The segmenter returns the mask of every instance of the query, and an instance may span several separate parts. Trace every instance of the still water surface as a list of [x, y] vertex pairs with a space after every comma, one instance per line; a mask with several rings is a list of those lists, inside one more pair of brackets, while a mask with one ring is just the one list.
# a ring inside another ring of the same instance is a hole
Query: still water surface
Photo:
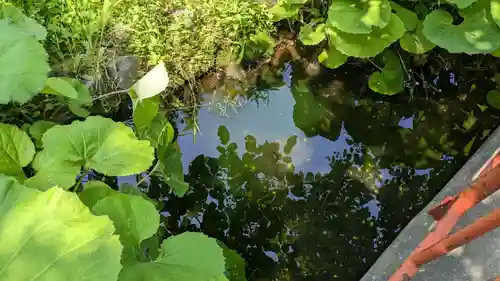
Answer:
[[327, 71], [317, 78], [304, 77], [290, 65], [281, 75], [274, 86], [256, 90], [259, 98], [239, 98], [228, 103], [223, 94], [207, 94], [197, 116], [199, 131], [195, 137], [183, 121], [187, 116], [179, 113], [177, 128], [181, 133], [178, 140], [183, 156], [183, 164], [191, 189], [183, 199], [159, 192], [154, 196], [162, 198], [166, 205], [162, 213], [167, 232], [202, 231], [225, 242], [229, 247], [237, 250], [247, 260], [246, 273], [248, 280], [358, 280], [413, 216], [417, 214], [479, 146], [498, 123], [497, 111], [484, 107], [484, 91], [474, 83], [489, 83], [479, 71], [463, 79], [460, 73], [445, 72], [426, 78], [431, 84], [394, 97], [382, 97], [366, 90], [366, 77], [360, 69], [348, 65], [335, 72]]

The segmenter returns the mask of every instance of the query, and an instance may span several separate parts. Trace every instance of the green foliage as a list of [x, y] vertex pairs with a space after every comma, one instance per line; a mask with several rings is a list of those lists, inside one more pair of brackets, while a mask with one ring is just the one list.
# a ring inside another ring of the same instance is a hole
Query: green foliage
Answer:
[[381, 71], [377, 71], [371, 74], [368, 82], [368, 86], [374, 91], [381, 94], [388, 95], [393, 95], [403, 91], [404, 85], [404, 73], [400, 62], [397, 56], [393, 53], [389, 51], [385, 51], [381, 56], [384, 66]]
[[492, 90], [487, 93], [487, 101], [489, 105], [498, 110], [500, 110], [500, 92], [497, 90]]
[[391, 14], [390, 18], [387, 24], [384, 28], [378, 28], [374, 27], [370, 33], [366, 34], [357, 34], [347, 33], [333, 27], [327, 27], [327, 33], [330, 43], [341, 52], [349, 56], [360, 57], [362, 58], [375, 56], [380, 53], [386, 48], [403, 36], [405, 31], [403, 23], [396, 14]]
[[318, 44], [325, 39], [325, 24], [322, 23], [314, 27], [309, 24], [306, 24], [301, 27], [299, 35], [299, 40], [305, 45], [314, 45]]
[[36, 122], [30, 126], [28, 131], [30, 135], [35, 141], [36, 146], [41, 148], [43, 146], [42, 141], [42, 137], [45, 132], [49, 129], [57, 125], [57, 123], [50, 121], [41, 120]]
[[485, 1], [480, 1], [470, 7], [461, 11], [461, 15], [464, 19], [462, 23], [458, 25], [454, 25], [452, 15], [443, 10], [435, 10], [426, 16], [423, 25], [423, 35], [433, 43], [453, 53], [465, 53], [469, 54], [488, 53], [492, 52], [500, 47], [500, 29], [492, 18], [489, 9], [489, 3]]
[[47, 34], [46, 29], [34, 20], [24, 15], [22, 11], [10, 4], [4, 3], [0, 3], [0, 19], [8, 19], [10, 23], [15, 25], [18, 29], [34, 37], [38, 40], [41, 41], [45, 39]]
[[45, 81], [45, 85], [44, 89], [42, 89], [41, 93], [48, 94], [58, 95], [72, 99], [76, 99], [78, 98], [78, 94], [74, 87], [71, 84], [65, 80], [61, 78], [57, 77], [50, 77]]
[[388, 0], [371, 0], [362, 2], [354, 0], [341, 0], [333, 2], [328, 11], [328, 23], [340, 31], [352, 34], [368, 34], [372, 32], [372, 28], [374, 27], [382, 29], [388, 24], [391, 18], [391, 7]]
[[25, 103], [43, 88], [49, 69], [47, 61], [47, 55], [41, 44], [30, 34], [25, 32], [16, 25], [3, 18], [0, 22], [0, 32], [2, 35], [0, 39], [0, 48], [1, 52], [0, 57], [1, 64], [0, 73], [0, 104], [6, 104], [12, 101], [20, 103]]
[[245, 43], [244, 48], [244, 57], [247, 59], [257, 59], [264, 56], [269, 56], [274, 52], [274, 48], [276, 44], [275, 40], [266, 32], [260, 32], [251, 36], [249, 40]]
[[33, 159], [35, 152], [34, 146], [29, 137], [26, 133], [15, 126], [6, 124], [0, 124], [0, 173], [15, 177], [21, 180], [24, 179], [24, 174], [22, 168], [28, 165]]
[[395, 13], [396, 13], [403, 23], [406, 31], [411, 31], [415, 29], [419, 20], [417, 14], [405, 8], [394, 2], [391, 2], [391, 6]]
[[0, 176], [0, 237], [0, 243], [3, 253], [0, 258], [0, 263], [3, 269], [0, 274], [0, 279], [25, 281], [37, 279], [43, 281], [83, 280], [116, 281], [121, 268], [120, 259], [122, 248], [117, 236], [113, 234], [114, 230], [113, 223], [105, 216], [95, 216], [81, 203], [76, 195], [58, 188], [53, 188], [46, 192], [41, 192], [27, 188], [4, 176]]
[[222, 125], [218, 127], [218, 136], [221, 143], [221, 144], [225, 145], [228, 144], [228, 143], [230, 139], [230, 134], [228, 130], [225, 126]]
[[223, 281], [228, 279], [224, 276], [225, 266], [223, 251], [218, 245], [217, 240], [198, 233], [184, 233], [179, 235], [168, 238], [162, 244], [158, 258], [151, 262], [136, 263], [129, 266], [125, 266], [120, 274], [119, 281], [135, 281], [139, 280], [160, 281]]
[[331, 69], [334, 69], [344, 64], [347, 60], [348, 56], [345, 55], [340, 52], [335, 48], [330, 46], [327, 50], [323, 50], [318, 57], [318, 61], [327, 67]]
[[458, 8], [462, 9], [467, 7], [479, 0], [448, 0], [448, 2], [455, 4]]
[[276, 4], [271, 8], [269, 12], [272, 14], [274, 22], [275, 21], [279, 21], [293, 18], [297, 16], [300, 10], [308, 1], [309, 0], [278, 0]]
[[417, 54], [422, 54], [427, 52], [433, 49], [436, 45], [430, 41], [424, 36], [423, 32], [423, 26], [422, 22], [418, 22], [416, 30], [408, 32], [402, 37], [399, 41], [401, 48], [410, 53]]
[[56, 126], [48, 130], [42, 138], [44, 150], [40, 153], [47, 153], [58, 162], [67, 162], [79, 167], [84, 166], [85, 169], [94, 169], [99, 172], [112, 176], [122, 176], [140, 173], [148, 169], [151, 165], [154, 157], [153, 150], [148, 141], [143, 141], [137, 140], [132, 130], [123, 124], [114, 122], [110, 119], [97, 116], [92, 116], [83, 121], [76, 121], [69, 125], [61, 126]]

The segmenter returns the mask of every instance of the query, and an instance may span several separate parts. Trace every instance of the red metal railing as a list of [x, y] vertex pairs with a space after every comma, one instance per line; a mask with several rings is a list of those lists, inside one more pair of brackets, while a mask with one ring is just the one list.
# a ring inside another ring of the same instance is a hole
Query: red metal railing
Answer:
[[[417, 273], [418, 267], [442, 256], [454, 249], [467, 243], [500, 226], [500, 208], [498, 208], [486, 216], [480, 218], [473, 223], [464, 228], [459, 230], [452, 234], [449, 234], [460, 218], [468, 210], [499, 189], [500, 189], [500, 155], [497, 154], [486, 166], [480, 173], [479, 177], [466, 189], [457, 195], [452, 197], [447, 197], [437, 206], [432, 209], [428, 212], [436, 221], [437, 223], [433, 231], [427, 235], [424, 239], [389, 279], [389, 281], [405, 281], [412, 277]], [[500, 281], [500, 277], [498, 277], [493, 281]]]

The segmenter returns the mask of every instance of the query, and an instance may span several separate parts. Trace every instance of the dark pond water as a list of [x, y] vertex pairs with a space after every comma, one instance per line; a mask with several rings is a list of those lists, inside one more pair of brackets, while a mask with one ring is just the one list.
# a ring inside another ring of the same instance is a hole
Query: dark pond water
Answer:
[[[195, 137], [185, 121], [190, 117], [179, 113], [177, 128], [181, 133], [178, 142], [182, 151], [186, 178], [192, 188], [184, 198], [174, 198], [153, 178], [151, 196], [163, 199], [166, 204], [163, 213], [166, 232], [200, 231], [224, 241], [229, 247], [237, 250], [247, 261], [246, 273], [249, 280], [358, 280], [404, 227], [442, 187], [480, 145], [499, 121], [497, 112], [485, 106], [485, 92], [496, 85], [491, 80], [492, 70], [468, 69], [461, 64], [457, 69], [443, 68], [435, 73], [411, 72], [413, 84], [409, 85], [406, 93], [392, 97], [384, 97], [370, 92], [366, 85], [367, 76], [374, 68], [352, 63], [333, 71], [326, 70], [314, 78], [303, 75], [300, 66], [289, 65], [273, 77], [262, 77], [260, 84], [244, 96], [229, 98], [223, 94], [206, 94], [196, 118], [199, 131]], [[223, 125], [229, 133], [220, 138], [217, 131]]]

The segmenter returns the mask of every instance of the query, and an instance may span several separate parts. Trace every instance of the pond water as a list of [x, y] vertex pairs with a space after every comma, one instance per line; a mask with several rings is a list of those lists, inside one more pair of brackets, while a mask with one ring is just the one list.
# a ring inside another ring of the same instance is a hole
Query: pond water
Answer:
[[262, 82], [247, 95], [229, 100], [220, 94], [206, 94], [196, 117], [199, 132], [194, 136], [184, 120], [191, 118], [182, 113], [178, 114], [179, 145], [183, 154], [184, 169], [191, 188], [185, 197], [177, 198], [169, 194], [161, 183], [153, 178], [151, 196], [160, 198], [166, 203], [162, 212], [166, 232], [201, 231], [224, 242], [237, 251], [246, 259], [247, 280], [358, 280], [404, 227], [434, 196], [480, 145], [499, 122], [497, 111], [484, 107], [484, 87], [491, 87], [491, 82], [485, 73], [477, 70], [451, 69], [434, 74], [427, 74], [400, 96], [384, 97], [370, 92], [366, 87], [367, 74], [374, 69], [348, 64], [334, 71], [324, 70], [317, 78], [306, 77], [298, 66], [289, 65], [275, 76], [272, 85]]

